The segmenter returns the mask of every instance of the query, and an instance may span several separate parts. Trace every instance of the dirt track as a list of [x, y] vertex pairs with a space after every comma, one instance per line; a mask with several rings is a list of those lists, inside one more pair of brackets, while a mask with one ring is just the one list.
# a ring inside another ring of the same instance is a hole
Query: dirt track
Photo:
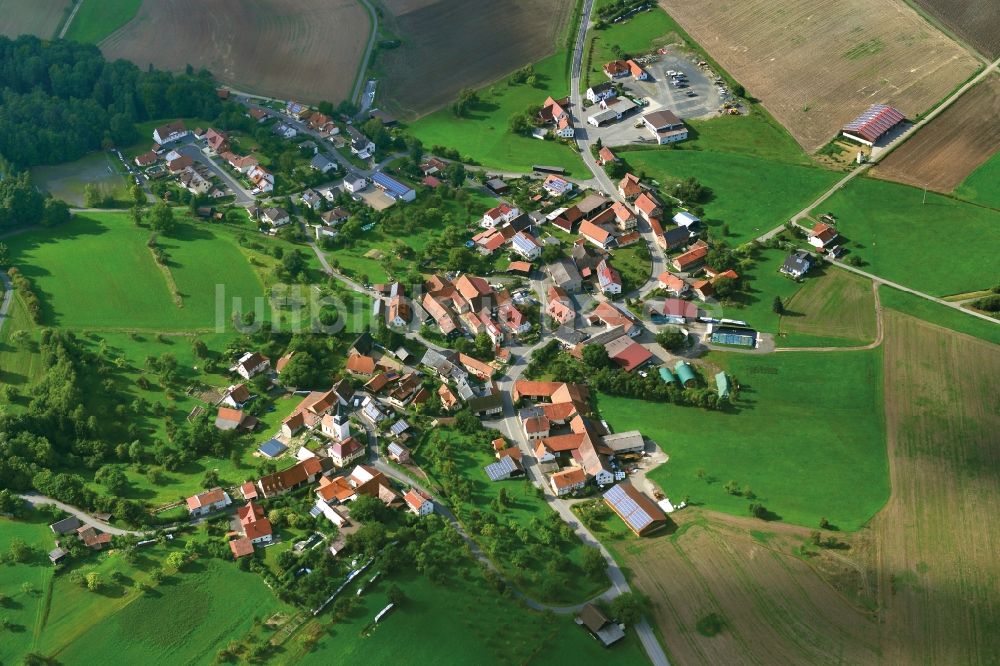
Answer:
[[825, 0], [745, 0], [707, 0], [695, 3], [678, 0], [660, 2], [685, 30], [762, 103], [807, 151], [815, 151], [833, 137], [843, 125], [874, 102], [891, 102], [911, 118], [932, 106], [972, 74], [979, 63], [976, 58], [932, 26], [900, 0], [842, 0], [836, 3]]
[[961, 97], [956, 102], [883, 160], [871, 173], [877, 177], [949, 194], [973, 171], [1000, 149], [1000, 75], [994, 75], [981, 83]]
[[107, 57], [130, 59], [143, 68], [150, 62], [161, 68], [180, 71], [188, 64], [209, 69], [219, 80], [248, 92], [312, 102], [327, 100], [337, 102], [350, 94], [370, 30], [368, 12], [357, 2], [350, 0], [216, 0], [209, 3], [192, 0], [158, 0], [143, 3], [135, 19], [106, 39], [100, 46]]

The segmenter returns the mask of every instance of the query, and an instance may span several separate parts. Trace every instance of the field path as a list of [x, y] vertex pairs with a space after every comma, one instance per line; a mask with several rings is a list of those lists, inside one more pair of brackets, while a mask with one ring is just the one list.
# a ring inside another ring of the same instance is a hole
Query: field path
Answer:
[[873, 342], [863, 346], [843, 347], [795, 347], [789, 348], [783, 347], [774, 349], [773, 352], [825, 352], [848, 351], [865, 351], [874, 349], [878, 347], [882, 344], [884, 337], [884, 332], [883, 309], [881, 305], [879, 291], [880, 282], [877, 280], [872, 280], [872, 286], [875, 303], [877, 334]]
[[64, 503], [56, 499], [35, 493], [19, 494], [19, 496], [30, 504], [35, 507], [43, 505], [53, 505], [66, 512], [76, 517], [83, 523], [94, 527], [109, 534], [116, 535], [127, 535], [142, 536], [144, 532], [122, 529], [99, 520], [89, 514], [78, 508]]
[[378, 29], [378, 14], [368, 0], [358, 0], [368, 13], [371, 21], [371, 30], [367, 46], [356, 73], [355, 80], [351, 95], [350, 100], [355, 102], [359, 99], [362, 84], [366, 81], [366, 75], [372, 51], [374, 47]]
[[73, 8], [70, 14], [67, 18], [60, 31], [57, 38], [61, 39], [64, 38], [76, 15], [84, 0], [76, 0]]

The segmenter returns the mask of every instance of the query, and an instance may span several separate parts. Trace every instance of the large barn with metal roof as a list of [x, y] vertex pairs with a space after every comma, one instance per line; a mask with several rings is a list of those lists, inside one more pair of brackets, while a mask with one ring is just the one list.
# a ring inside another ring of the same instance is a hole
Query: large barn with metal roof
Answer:
[[905, 120], [905, 116], [895, 108], [884, 104], [874, 104], [852, 121], [846, 124], [842, 130], [843, 136], [868, 146], [872, 146], [883, 136]]

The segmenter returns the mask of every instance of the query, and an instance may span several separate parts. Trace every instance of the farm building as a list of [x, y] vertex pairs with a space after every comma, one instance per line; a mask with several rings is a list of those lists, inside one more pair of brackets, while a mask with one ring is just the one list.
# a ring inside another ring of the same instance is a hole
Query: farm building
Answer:
[[372, 176], [372, 181], [374, 185], [383, 191], [386, 195], [395, 200], [400, 200], [409, 202], [414, 200], [416, 196], [416, 192], [410, 187], [396, 180], [381, 172], [375, 172]]
[[694, 386], [698, 382], [690, 364], [684, 361], [678, 361], [675, 366], [674, 371], [683, 386], [688, 387]]
[[714, 330], [710, 329], [710, 342], [718, 344], [755, 348], [757, 343], [757, 332], [753, 330], [742, 328], [721, 327]]
[[673, 383], [677, 381], [676, 377], [673, 374], [666, 366], [661, 366], [659, 369], [659, 375], [664, 383]]
[[603, 496], [605, 502], [626, 524], [637, 536], [643, 536], [667, 525], [667, 517], [658, 506], [635, 488], [632, 484], [626, 481], [608, 490]]
[[856, 118], [844, 126], [842, 130], [843, 136], [867, 146], [872, 146], [882, 137], [905, 120], [903, 114], [893, 107], [882, 104], [874, 104]]
[[610, 621], [597, 607], [592, 604], [586, 604], [582, 609], [577, 619], [579, 623], [586, 627], [590, 633], [606, 647], [624, 638], [625, 634], [620, 626]]
[[688, 137], [688, 130], [682, 121], [671, 110], [663, 110], [650, 113], [643, 116], [643, 123], [659, 145], [682, 141]]
[[700, 223], [700, 219], [696, 216], [686, 211], [680, 211], [674, 215], [672, 219], [674, 223], [681, 227], [689, 228]]
[[715, 379], [719, 396], [722, 400], [728, 398], [730, 393], [730, 388], [728, 378], [725, 372], [721, 371], [715, 375]]

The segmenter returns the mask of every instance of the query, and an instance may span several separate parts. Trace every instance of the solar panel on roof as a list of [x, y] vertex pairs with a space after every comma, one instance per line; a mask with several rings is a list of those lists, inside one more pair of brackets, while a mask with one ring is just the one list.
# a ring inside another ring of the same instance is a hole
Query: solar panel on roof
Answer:
[[612, 504], [623, 519], [637, 532], [641, 530], [653, 522], [653, 518], [643, 509], [619, 486], [615, 486], [605, 493], [604, 498]]

